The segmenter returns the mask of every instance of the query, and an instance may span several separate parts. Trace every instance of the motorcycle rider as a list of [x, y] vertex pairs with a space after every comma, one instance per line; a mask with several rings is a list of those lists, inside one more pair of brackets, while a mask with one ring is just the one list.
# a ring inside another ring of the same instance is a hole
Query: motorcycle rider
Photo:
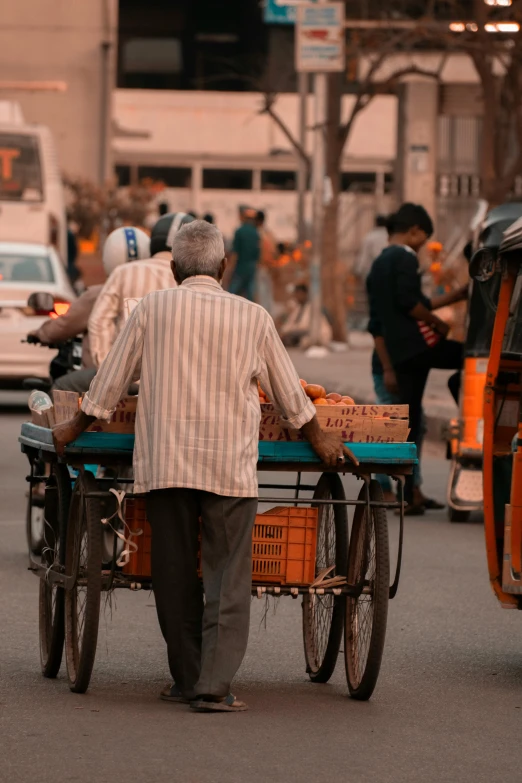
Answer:
[[[71, 305], [67, 313], [54, 319], [50, 318], [29, 335], [44, 345], [64, 343], [78, 335], [83, 335], [82, 348], [82, 370], [64, 375], [55, 382], [54, 388], [77, 391], [74, 382], [84, 386], [87, 378], [93, 379], [95, 372], [90, 349], [88, 326], [88, 322], [96, 300], [103, 288], [103, 284], [88, 287]], [[105, 272], [108, 276], [120, 265], [148, 257], [150, 250], [150, 240], [145, 232], [135, 227], [122, 227], [111, 232], [104, 245], [102, 259]]]
[[133, 265], [116, 269], [106, 282], [93, 308], [89, 322], [90, 348], [94, 366], [98, 368], [106, 357], [123, 325], [125, 300], [141, 298], [154, 291], [176, 287], [171, 269], [173, 236], [182, 226], [195, 220], [190, 214], [179, 212], [166, 214], [159, 219], [152, 230], [150, 242], [150, 258]]

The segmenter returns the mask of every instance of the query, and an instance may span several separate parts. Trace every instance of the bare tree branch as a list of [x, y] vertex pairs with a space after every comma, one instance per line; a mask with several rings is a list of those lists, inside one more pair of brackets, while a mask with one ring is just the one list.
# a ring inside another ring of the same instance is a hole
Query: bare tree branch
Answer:
[[306, 151], [294, 135], [288, 126], [273, 108], [277, 97], [277, 95], [273, 93], [268, 93], [264, 95], [265, 103], [259, 114], [268, 114], [273, 120], [307, 166], [310, 167], [310, 159]]
[[372, 82], [373, 75], [380, 67], [382, 62], [376, 61], [372, 67], [358, 92], [355, 103], [354, 103], [347, 122], [340, 129], [340, 137], [343, 148], [349, 136], [356, 118], [359, 113], [364, 109], [377, 94], [391, 90], [404, 77], [410, 75], [424, 76], [438, 80], [440, 79], [441, 66], [435, 71], [421, 68], [415, 65], [410, 66], [399, 69], [382, 82]]

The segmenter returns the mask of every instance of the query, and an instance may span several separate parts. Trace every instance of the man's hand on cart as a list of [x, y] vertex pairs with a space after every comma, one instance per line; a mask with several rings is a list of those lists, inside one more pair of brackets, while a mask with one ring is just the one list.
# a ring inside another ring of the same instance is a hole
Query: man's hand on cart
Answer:
[[344, 444], [341, 436], [338, 432], [334, 433], [329, 433], [322, 430], [321, 429], [316, 416], [301, 428], [301, 432], [305, 436], [320, 459], [322, 463], [330, 467], [337, 467], [348, 459], [353, 464], [358, 466], [359, 462], [351, 450]]
[[56, 452], [61, 458], [64, 454], [66, 446], [80, 436], [94, 420], [94, 417], [86, 415], [83, 411], [79, 411], [73, 418], [61, 424], [55, 426], [52, 430], [53, 440]]

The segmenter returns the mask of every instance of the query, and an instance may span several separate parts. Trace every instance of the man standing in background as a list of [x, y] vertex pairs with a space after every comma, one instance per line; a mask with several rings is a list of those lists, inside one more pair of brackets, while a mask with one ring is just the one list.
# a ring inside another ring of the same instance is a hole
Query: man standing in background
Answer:
[[[433, 223], [425, 209], [418, 204], [404, 203], [390, 219], [390, 235], [389, 244], [374, 262], [367, 280], [367, 289], [370, 308], [369, 332], [374, 336], [375, 350], [373, 368], [374, 375], [380, 367], [385, 388], [391, 393], [397, 393], [400, 403], [409, 405], [410, 431], [409, 440], [420, 446], [423, 426], [422, 401], [425, 386], [431, 369], [450, 369], [458, 371], [447, 382], [454, 400], [458, 403], [463, 345], [447, 338], [449, 328], [433, 311], [450, 304], [463, 300], [467, 297], [467, 286], [440, 296], [429, 299], [422, 293], [420, 273], [417, 253], [433, 233]], [[406, 477], [405, 498], [411, 514], [423, 513], [425, 506], [423, 502], [419, 504], [415, 495], [415, 480], [413, 475]]]
[[230, 293], [242, 296], [250, 301], [254, 301], [257, 269], [260, 256], [260, 238], [256, 226], [257, 210], [243, 206], [239, 208], [239, 213], [241, 225], [235, 232], [232, 249], [231, 263], [234, 267], [228, 288]]

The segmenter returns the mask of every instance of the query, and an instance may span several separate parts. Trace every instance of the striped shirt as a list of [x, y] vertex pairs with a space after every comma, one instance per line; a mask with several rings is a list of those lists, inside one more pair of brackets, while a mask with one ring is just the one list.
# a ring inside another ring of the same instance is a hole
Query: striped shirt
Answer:
[[315, 407], [304, 393], [296, 371], [277, 333], [272, 319], [262, 307], [223, 291], [217, 280], [204, 276], [188, 278], [179, 288], [155, 292], [145, 297], [133, 311], [84, 398], [82, 409], [88, 415], [108, 419], [129, 384], [140, 377], [140, 389], [137, 408], [134, 459], [135, 492], [172, 487], [199, 489], [226, 496], [257, 497], [257, 469], [260, 411], [257, 380], [291, 425], [299, 429], [315, 416]]
[[154, 291], [175, 287], [176, 285], [170, 266], [172, 256], [171, 252], [163, 251], [148, 259], [125, 264], [116, 268], [109, 277], [99, 295], [91, 315], [88, 328], [91, 354], [95, 367], [99, 367], [108, 354], [124, 323], [124, 302], [126, 298], [141, 298]]

